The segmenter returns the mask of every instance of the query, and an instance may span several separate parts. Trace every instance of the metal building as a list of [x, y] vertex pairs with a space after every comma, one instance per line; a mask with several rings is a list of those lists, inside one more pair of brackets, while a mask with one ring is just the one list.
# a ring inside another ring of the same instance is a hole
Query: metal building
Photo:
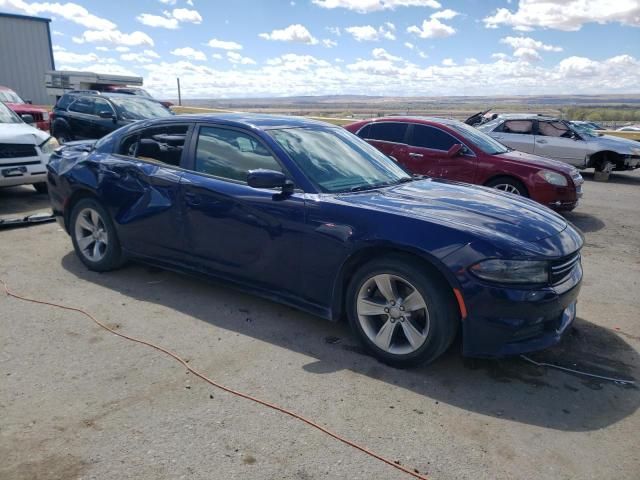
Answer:
[[29, 100], [35, 104], [50, 105], [55, 103], [55, 97], [48, 94], [45, 85], [45, 73], [55, 69], [50, 31], [50, 19], [4, 13], [0, 13], [0, 85], [8, 87], [15, 91], [25, 100]]

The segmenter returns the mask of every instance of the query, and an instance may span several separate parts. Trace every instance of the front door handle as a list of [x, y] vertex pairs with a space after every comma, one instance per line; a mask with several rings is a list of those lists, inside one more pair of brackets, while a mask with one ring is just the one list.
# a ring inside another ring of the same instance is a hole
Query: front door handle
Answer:
[[423, 156], [423, 154], [412, 152], [410, 153], [409, 154], [410, 157], [418, 158], [422, 158]]
[[201, 204], [201, 199], [199, 195], [192, 193], [187, 192], [186, 194], [185, 192], [185, 200], [188, 205], [192, 206], [196, 206]]

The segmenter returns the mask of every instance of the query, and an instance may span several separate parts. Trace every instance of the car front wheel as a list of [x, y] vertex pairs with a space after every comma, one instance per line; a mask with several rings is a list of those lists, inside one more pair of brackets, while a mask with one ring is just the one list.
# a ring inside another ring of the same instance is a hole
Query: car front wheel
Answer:
[[516, 195], [521, 196], [528, 197], [528, 193], [526, 188], [523, 183], [516, 179], [508, 177], [501, 177], [490, 181], [485, 186], [492, 188]]
[[108, 271], [119, 267], [122, 263], [122, 253], [114, 226], [106, 210], [94, 198], [86, 198], [79, 201], [74, 207], [71, 214], [71, 236], [75, 251], [79, 258], [90, 270], [99, 271]]
[[391, 256], [367, 264], [356, 273], [348, 289], [347, 307], [350, 324], [370, 352], [383, 362], [395, 367], [402, 368], [432, 362], [446, 350], [454, 339], [459, 323], [458, 313], [449, 288], [430, 269], [422, 268], [416, 262], [402, 256]]

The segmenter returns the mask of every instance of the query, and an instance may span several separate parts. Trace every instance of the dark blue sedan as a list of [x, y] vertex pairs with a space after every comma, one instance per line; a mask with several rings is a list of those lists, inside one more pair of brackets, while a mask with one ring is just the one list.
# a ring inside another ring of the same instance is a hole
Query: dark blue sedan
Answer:
[[122, 128], [96, 142], [73, 142], [58, 149], [49, 162], [49, 191], [54, 213], [71, 237], [78, 257], [90, 270], [107, 271], [121, 266], [126, 258], [212, 278], [330, 319], [346, 318], [371, 353], [383, 361], [401, 367], [434, 360], [446, 350], [462, 327], [464, 355], [496, 357], [537, 350], [557, 343], [574, 319], [582, 274], [580, 255], [583, 237], [560, 216], [532, 201], [481, 187], [413, 177], [387, 157], [348, 131], [320, 122], [292, 117], [230, 115], [180, 116], [139, 122]]

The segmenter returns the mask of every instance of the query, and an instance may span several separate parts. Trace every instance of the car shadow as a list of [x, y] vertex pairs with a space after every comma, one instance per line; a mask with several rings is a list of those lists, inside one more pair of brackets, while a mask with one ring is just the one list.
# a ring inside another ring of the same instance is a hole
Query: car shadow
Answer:
[[[497, 360], [465, 359], [461, 356], [459, 339], [446, 354], [434, 363], [409, 370], [398, 370], [385, 365], [366, 354], [344, 321], [333, 323], [277, 303], [255, 297], [221, 285], [147, 266], [132, 263], [117, 271], [101, 274], [88, 271], [72, 252], [62, 258], [62, 266], [78, 279], [94, 283], [136, 300], [158, 304], [215, 326], [306, 355], [316, 359], [303, 367], [306, 372], [323, 375], [346, 369], [387, 384], [390, 389], [406, 389], [423, 396], [425, 409], [435, 408], [437, 403], [445, 403], [467, 411], [511, 421], [565, 431], [592, 431], [611, 425], [634, 413], [640, 404], [640, 389], [633, 385], [622, 385], [535, 366], [519, 358]], [[615, 332], [579, 318], [574, 328], [560, 345], [530, 357], [539, 362], [546, 361], [607, 376], [631, 379], [637, 374], [639, 362], [638, 353]], [[239, 306], [234, 314], [218, 315], [214, 312], [233, 311], [233, 305]], [[417, 409], [408, 413], [418, 415], [425, 413]]]
[[597, 232], [606, 226], [605, 222], [604, 222], [595, 216], [587, 213], [571, 211], [572, 212], [563, 212], [563, 216], [575, 226], [584, 233]]
[[0, 217], [4, 218], [17, 217], [23, 217], [32, 213], [45, 211], [50, 212], [51, 210], [48, 195], [37, 193], [31, 185], [24, 185], [22, 186], [0, 188]]
[[[640, 175], [628, 171], [626, 172], [615, 172], [615, 171], [610, 174], [608, 181], [605, 183], [614, 184], [640, 185]], [[594, 171], [582, 171], [581, 174], [583, 178], [587, 181], [591, 182], [595, 182], [594, 177]]]

